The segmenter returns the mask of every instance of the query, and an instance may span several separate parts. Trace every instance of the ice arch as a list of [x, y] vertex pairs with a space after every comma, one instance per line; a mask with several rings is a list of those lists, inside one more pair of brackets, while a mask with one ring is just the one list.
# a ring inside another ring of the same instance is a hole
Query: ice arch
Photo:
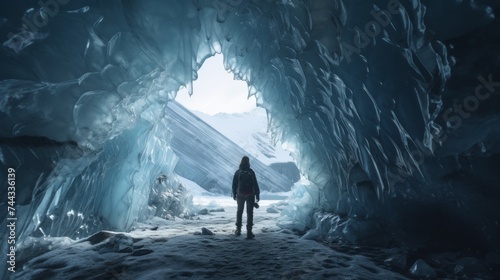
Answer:
[[[493, 66], [495, 35], [491, 31], [498, 27], [490, 1], [463, 2], [450, 0], [437, 3], [425, 0], [329, 1], [100, 1], [92, 2], [47, 0], [42, 8], [37, 3], [10, 1], [0, 9], [3, 44], [0, 54], [1, 171], [5, 178], [7, 167], [16, 167], [18, 234], [20, 240], [30, 234], [82, 236], [105, 226], [127, 230], [133, 222], [154, 214], [148, 204], [156, 183], [174, 189], [176, 185], [171, 175], [176, 158], [168, 147], [170, 136], [163, 108], [182, 85], [190, 85], [203, 61], [218, 51], [224, 53], [226, 67], [249, 84], [249, 94], [256, 96], [258, 104], [267, 110], [271, 132], [290, 149], [300, 169], [315, 185], [308, 208], [288, 225], [317, 229], [327, 235], [356, 234], [356, 229], [377, 235], [386, 224], [410, 234], [423, 236], [429, 247], [445, 240], [448, 247], [471, 239], [467, 245], [481, 247], [498, 246], [499, 179], [492, 169], [498, 162], [498, 120], [495, 107], [499, 102], [495, 90], [498, 71]], [[466, 118], [448, 110], [456, 100], [465, 100], [471, 115]], [[474, 100], [470, 95], [480, 84], [484, 87]], [[445, 238], [451, 231], [459, 233], [456, 241]], [[448, 15], [445, 23], [441, 18], [444, 13]], [[176, 213], [183, 212], [181, 202]], [[359, 221], [368, 223], [355, 228]], [[2, 194], [7, 187], [3, 180]], [[6, 213], [2, 212], [3, 228]]]

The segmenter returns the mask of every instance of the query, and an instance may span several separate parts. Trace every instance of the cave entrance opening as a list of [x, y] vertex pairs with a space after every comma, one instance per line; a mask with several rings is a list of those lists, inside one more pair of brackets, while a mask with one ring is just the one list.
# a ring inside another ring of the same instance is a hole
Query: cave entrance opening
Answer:
[[[178, 92], [175, 100], [188, 109], [206, 114], [212, 116], [219, 114], [233, 114], [249, 112], [256, 109], [256, 101], [254, 96], [247, 98], [248, 88], [246, 82], [234, 79], [232, 74], [223, 68], [223, 54], [217, 54], [212, 57], [206, 59], [201, 67], [198, 71], [198, 77], [193, 83], [193, 95], [189, 96], [187, 89], [183, 88]], [[263, 110], [265, 109], [257, 108]]]
[[[195, 115], [200, 122], [195, 129], [199, 135], [190, 131], [197, 140], [196, 146], [204, 145], [208, 147], [215, 145], [218, 152], [209, 155], [211, 151], [203, 153], [180, 154], [178, 163], [175, 171], [181, 178], [183, 185], [187, 187], [193, 195], [193, 200], [195, 204], [215, 207], [216, 205], [227, 206], [236, 205], [230, 196], [231, 191], [232, 175], [237, 168], [243, 155], [249, 155], [252, 168], [256, 171], [258, 180], [261, 187], [261, 202], [263, 206], [286, 198], [289, 192], [270, 190], [270, 186], [277, 181], [293, 184], [292, 180], [287, 177], [289, 165], [293, 165], [292, 170], [296, 167], [290, 155], [279, 145], [274, 144], [267, 129], [267, 115], [265, 109], [256, 106], [256, 100], [254, 96], [248, 97], [248, 87], [246, 82], [234, 79], [232, 74], [224, 68], [222, 53], [216, 55], [205, 60], [198, 72], [198, 77], [193, 83], [193, 95], [189, 96], [187, 89], [183, 88], [178, 92], [175, 101]], [[205, 130], [205, 125], [221, 134], [225, 139], [218, 138], [216, 142], [209, 137], [211, 132]], [[193, 162], [212, 162], [219, 165], [215, 170], [212, 163], [210, 167], [204, 166], [194, 166]], [[197, 160], [192, 158], [186, 159], [182, 157], [220, 157], [220, 159]], [[220, 147], [227, 144], [223, 154], [219, 153]], [[266, 178], [273, 177], [280, 174], [281, 178]], [[213, 143], [203, 143], [209, 140]], [[198, 172], [197, 168], [204, 169]], [[187, 141], [182, 144], [187, 145]]]

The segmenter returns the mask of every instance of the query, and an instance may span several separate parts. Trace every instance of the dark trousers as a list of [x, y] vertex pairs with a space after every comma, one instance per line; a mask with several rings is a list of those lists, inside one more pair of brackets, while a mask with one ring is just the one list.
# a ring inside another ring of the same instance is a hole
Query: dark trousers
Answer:
[[239, 227], [243, 226], [242, 225], [242, 216], [244, 208], [246, 201], [247, 219], [247, 228], [251, 228], [253, 225], [253, 210], [255, 201], [255, 197], [254, 195], [246, 196], [239, 196], [238, 194], [237, 199], [237, 206], [238, 204], [237, 210], [236, 225]]

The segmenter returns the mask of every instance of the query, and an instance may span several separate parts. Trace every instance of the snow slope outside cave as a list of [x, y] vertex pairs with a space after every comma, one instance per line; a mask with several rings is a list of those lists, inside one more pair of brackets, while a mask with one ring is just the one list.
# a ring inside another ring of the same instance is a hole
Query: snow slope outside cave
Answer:
[[289, 152], [285, 151], [279, 144], [273, 145], [271, 138], [267, 130], [267, 118], [265, 109], [261, 108], [256, 108], [249, 112], [232, 114], [220, 113], [212, 116], [198, 111], [190, 111], [205, 122], [237, 144], [245, 150], [265, 164], [269, 165], [273, 163], [284, 162], [294, 162]]

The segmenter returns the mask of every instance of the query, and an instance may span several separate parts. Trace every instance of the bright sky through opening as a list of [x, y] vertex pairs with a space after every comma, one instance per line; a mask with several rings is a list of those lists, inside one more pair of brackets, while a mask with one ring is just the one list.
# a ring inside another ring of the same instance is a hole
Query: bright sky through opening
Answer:
[[220, 53], [206, 60], [198, 72], [198, 79], [193, 82], [193, 95], [190, 97], [185, 88], [179, 91], [175, 100], [190, 110], [196, 110], [210, 115], [214, 115], [218, 113], [239, 113], [251, 111], [256, 107], [256, 101], [254, 97], [247, 99], [248, 89], [246, 82], [237, 80], [233, 80], [233, 74], [229, 73], [224, 69], [223, 62], [223, 57]]

